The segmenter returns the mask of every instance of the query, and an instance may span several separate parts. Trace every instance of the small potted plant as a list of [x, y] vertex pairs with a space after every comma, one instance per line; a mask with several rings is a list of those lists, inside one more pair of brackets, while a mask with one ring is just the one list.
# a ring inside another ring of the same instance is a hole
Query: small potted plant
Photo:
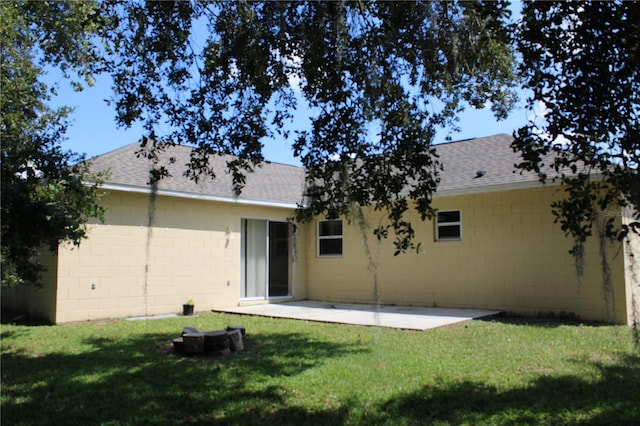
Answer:
[[192, 299], [190, 299], [184, 304], [183, 305], [183, 314], [184, 316], [193, 315], [194, 307], [194, 303]]

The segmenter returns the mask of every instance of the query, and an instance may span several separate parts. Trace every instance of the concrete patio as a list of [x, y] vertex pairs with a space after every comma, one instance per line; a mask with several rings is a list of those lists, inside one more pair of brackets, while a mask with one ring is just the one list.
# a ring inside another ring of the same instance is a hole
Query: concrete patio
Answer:
[[435, 308], [402, 306], [388, 306], [382, 305], [378, 307], [372, 304], [358, 304], [336, 303], [305, 300], [301, 301], [239, 306], [213, 310], [219, 312], [272, 317], [324, 322], [386, 327], [416, 330], [425, 330], [497, 314], [501, 311], [489, 310]]

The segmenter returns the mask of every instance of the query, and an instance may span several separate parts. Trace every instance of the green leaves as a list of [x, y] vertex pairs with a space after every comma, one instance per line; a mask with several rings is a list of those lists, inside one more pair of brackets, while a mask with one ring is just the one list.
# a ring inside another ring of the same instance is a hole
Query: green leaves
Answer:
[[[1, 79], [3, 92], [0, 102], [0, 113], [2, 185], [1, 194], [2, 286], [30, 283], [38, 284], [43, 269], [40, 263], [41, 250], [56, 250], [59, 243], [69, 241], [77, 245], [86, 235], [85, 223], [90, 217], [102, 218], [105, 209], [98, 205], [99, 197], [97, 187], [103, 177], [90, 174], [83, 157], [61, 150], [60, 144], [67, 126], [66, 119], [69, 108], [52, 109], [47, 106], [50, 89], [38, 80], [43, 72], [38, 63], [38, 59], [55, 62], [63, 68], [65, 64], [73, 64], [85, 78], [93, 65], [90, 61], [92, 51], [83, 43], [86, 26], [85, 3], [3, 2], [0, 4], [2, 51]], [[59, 43], [55, 48], [49, 37]]]
[[[262, 161], [262, 144], [295, 133], [292, 148], [308, 171], [306, 209], [298, 215], [299, 220], [321, 215], [335, 216], [346, 214], [353, 205], [373, 205], [388, 212], [389, 222], [399, 240], [396, 245], [401, 252], [412, 246], [413, 233], [400, 218], [408, 210], [410, 197], [423, 218], [431, 217], [431, 196], [437, 185], [439, 164], [430, 143], [438, 127], [451, 126], [465, 103], [481, 108], [489, 101], [499, 117], [513, 106], [515, 71], [507, 3], [423, 2], [398, 4], [387, 2], [242, 2], [154, 2], [105, 5], [118, 16], [118, 27], [107, 40], [108, 50], [119, 53], [112, 58], [118, 121], [126, 126], [140, 120], [161, 149], [162, 144], [191, 144], [196, 146], [187, 174], [193, 177], [212, 174], [205, 156], [219, 153], [237, 155], [239, 160], [228, 164], [236, 191], [241, 192], [245, 174]], [[296, 108], [308, 106], [310, 121], [291, 123]], [[170, 128], [163, 135], [157, 130]]]
[[[542, 119], [519, 130], [513, 148], [523, 154], [522, 170], [535, 170], [544, 182], [551, 170], [566, 187], [566, 197], [553, 205], [553, 211], [565, 232], [575, 238], [574, 254], [581, 251], [580, 247], [591, 233], [595, 220], [603, 220], [606, 237], [620, 240], [630, 231], [640, 232], [640, 177], [637, 172], [640, 161], [640, 30], [640, 8], [636, 2], [590, 2], [572, 3], [526, 2], [523, 12], [523, 23], [519, 35], [519, 47], [523, 60], [521, 68], [533, 93], [531, 105], [542, 102], [548, 111]], [[630, 226], [615, 225], [616, 215], [603, 216], [596, 214], [605, 210], [618, 211], [629, 203], [636, 207], [635, 220]]]
[[[423, 2], [397, 4], [389, 2], [300, 2], [80, 1], [76, 2], [22, 2], [3, 4], [3, 30], [15, 36], [6, 46], [15, 46], [23, 66], [3, 67], [3, 72], [31, 72], [23, 87], [32, 91], [28, 95], [12, 96], [2, 105], [8, 131], [15, 131], [15, 144], [28, 153], [13, 160], [18, 168], [29, 162], [29, 152], [43, 152], [43, 159], [51, 156], [64, 132], [64, 111], [48, 112], [46, 88], [38, 83], [38, 62], [59, 67], [67, 77], [74, 71], [80, 79], [72, 84], [91, 83], [94, 73], [109, 72], [113, 78], [113, 95], [117, 124], [127, 127], [140, 122], [145, 130], [141, 154], [157, 160], [155, 152], [177, 143], [195, 147], [185, 173], [193, 178], [216, 177], [207, 160], [210, 155], [231, 154], [238, 159], [227, 164], [236, 192], [241, 192], [247, 174], [263, 161], [262, 145], [294, 134], [292, 148], [307, 170], [305, 209], [299, 212], [299, 220], [318, 215], [336, 216], [347, 214], [353, 206], [372, 206], [387, 213], [386, 231], [393, 231], [399, 252], [414, 248], [412, 226], [402, 218], [405, 212], [415, 207], [424, 219], [432, 216], [431, 197], [437, 186], [440, 165], [431, 143], [438, 127], [454, 126], [456, 115], [467, 104], [479, 108], [489, 102], [500, 117], [513, 105], [514, 57], [510, 43], [511, 24], [506, 2]], [[90, 197], [61, 174], [49, 179], [57, 184], [39, 195], [51, 198], [71, 189], [74, 197]], [[302, 107], [309, 112], [309, 121], [293, 123], [294, 112]], [[68, 208], [64, 215], [48, 214], [48, 222], [61, 224], [60, 217], [78, 219]], [[152, 183], [166, 175], [166, 168], [158, 163], [150, 178]], [[72, 157], [57, 152], [57, 169], [64, 169]], [[19, 86], [21, 80], [7, 74], [3, 79]], [[78, 208], [97, 213], [89, 204], [72, 204]], [[29, 107], [20, 109], [19, 102], [33, 102]]]

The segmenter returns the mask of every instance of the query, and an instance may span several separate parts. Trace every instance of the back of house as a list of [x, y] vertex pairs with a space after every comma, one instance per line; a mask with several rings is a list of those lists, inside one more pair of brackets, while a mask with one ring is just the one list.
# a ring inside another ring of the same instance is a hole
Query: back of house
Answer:
[[[434, 203], [439, 212], [433, 221], [422, 222], [417, 214], [409, 214], [422, 250], [396, 256], [389, 240], [379, 241], [372, 232], [385, 217], [370, 207], [362, 207], [349, 218], [330, 220], [320, 216], [307, 223], [294, 222], [295, 210], [304, 204], [304, 168], [266, 162], [249, 175], [243, 193], [236, 195], [225, 166], [230, 157], [212, 156], [210, 160], [217, 179], [201, 179], [197, 182], [185, 177], [182, 169], [189, 161], [190, 148], [176, 145], [165, 153], [176, 161], [167, 166], [171, 176], [160, 181], [156, 191], [149, 186], [149, 160], [134, 155], [139, 146], [135, 143], [93, 159], [94, 170], [110, 170], [103, 200], [108, 209], [105, 222], [91, 221], [88, 239], [78, 248], [61, 245], [56, 252], [44, 256], [47, 268], [42, 289], [20, 288], [3, 291], [2, 306], [21, 309], [55, 323], [180, 312], [182, 304], [192, 299], [197, 311], [247, 304], [309, 299], [324, 301], [491, 309], [524, 315], [551, 315], [630, 324], [633, 307], [631, 295], [638, 287], [638, 267], [631, 254], [639, 250], [637, 237], [626, 245], [588, 241], [584, 258], [584, 276], [577, 277], [573, 259], [568, 253], [572, 243], [555, 222], [549, 205], [564, 194], [560, 185], [541, 185], [534, 174], [513, 172], [517, 157], [510, 148], [511, 135], [495, 136], [437, 145], [437, 151], [444, 168]], [[602, 259], [610, 266], [611, 286], [603, 286]], [[630, 219], [630, 212], [619, 212], [619, 221]]]

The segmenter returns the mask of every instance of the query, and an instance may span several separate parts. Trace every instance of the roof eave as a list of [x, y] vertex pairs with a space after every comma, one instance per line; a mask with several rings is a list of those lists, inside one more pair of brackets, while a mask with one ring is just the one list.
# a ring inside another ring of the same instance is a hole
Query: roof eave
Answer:
[[529, 180], [531, 181], [511, 182], [511, 183], [487, 185], [481, 186], [466, 187], [447, 190], [437, 190], [434, 194], [434, 198], [451, 197], [456, 196], [473, 195], [524, 189], [539, 188], [547, 186], [554, 186], [560, 184], [557, 182], [549, 182], [544, 184], [537, 180]]
[[[157, 195], [181, 198], [234, 204], [281, 208], [288, 209], [295, 209], [306, 206], [297, 203], [291, 203], [272, 201], [245, 199], [234, 197], [228, 197], [162, 189], [158, 189]], [[433, 198], [439, 198], [483, 194], [515, 190], [538, 188], [549, 186], [557, 186], [558, 182], [551, 182], [544, 184], [536, 180], [515, 182], [510, 183], [468, 187], [436, 191]], [[99, 187], [107, 191], [117, 191], [144, 194], [150, 194], [150, 188], [131, 185], [109, 183], [105, 183]]]
[[[301, 207], [296, 203], [292, 203], [273, 201], [246, 199], [235, 197], [228, 197], [171, 190], [162, 189], [158, 189], [156, 193], [161, 196], [173, 197], [197, 200], [219, 202], [223, 203], [258, 206], [291, 209]], [[131, 193], [150, 194], [152, 190], [148, 187], [143, 187], [132, 185], [109, 183], [100, 185], [100, 189], [108, 191], [118, 191]]]

